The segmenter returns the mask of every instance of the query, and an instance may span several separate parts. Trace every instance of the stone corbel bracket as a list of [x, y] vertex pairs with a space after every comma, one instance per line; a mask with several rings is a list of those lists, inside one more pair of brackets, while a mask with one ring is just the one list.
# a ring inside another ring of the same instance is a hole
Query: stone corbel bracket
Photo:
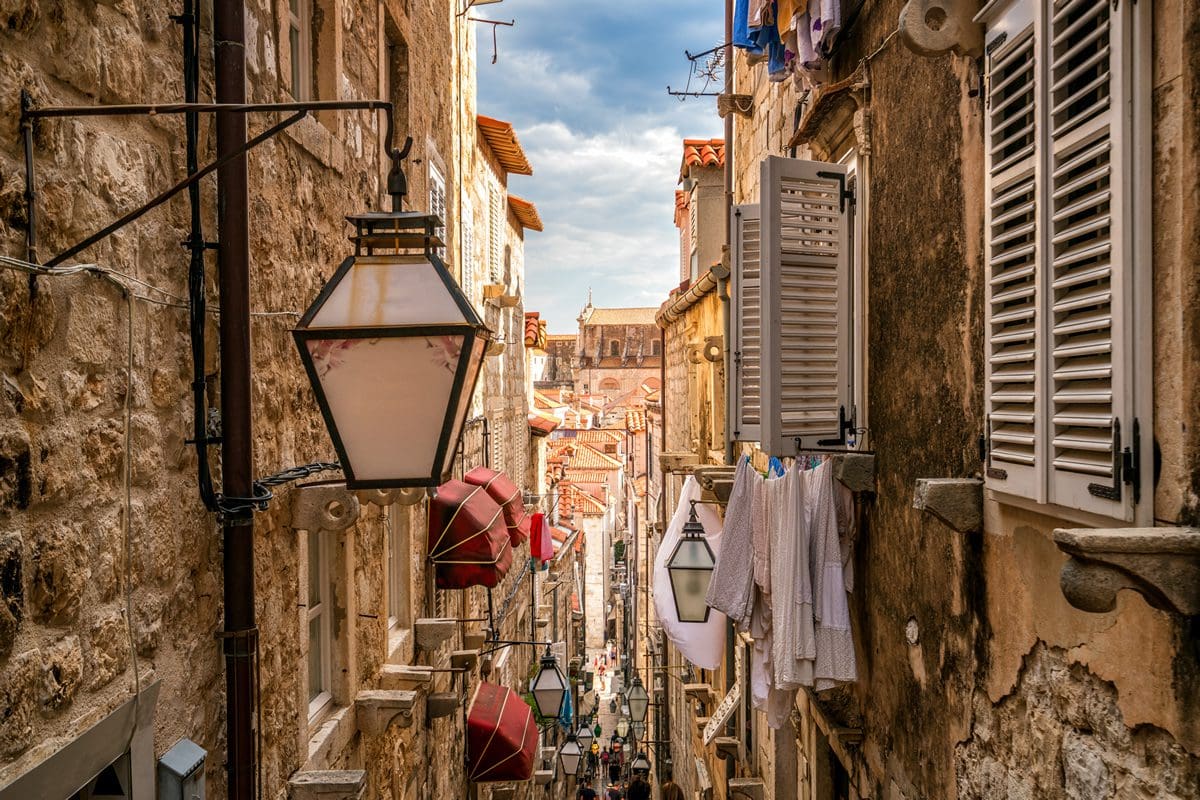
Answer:
[[673, 473], [688, 472], [700, 463], [699, 456], [694, 453], [688, 452], [665, 452], [659, 454], [660, 467], [664, 473]]
[[450, 660], [451, 668], [463, 670], [472, 670], [478, 663], [481, 652], [477, 649], [454, 650], [450, 655]]
[[414, 639], [416, 645], [420, 650], [430, 651], [435, 649], [453, 637], [457, 629], [458, 624], [456, 620], [443, 618], [420, 618], [413, 623]]
[[499, 786], [493, 788], [491, 794], [492, 800], [514, 800], [516, 793], [516, 787], [510, 786]]
[[875, 455], [867, 453], [857, 453], [852, 452], [833, 456], [834, 478], [855, 493], [873, 493], [875, 489]]
[[731, 758], [735, 760], [739, 760], [741, 756], [740, 751], [739, 741], [736, 737], [720, 736], [713, 740], [715, 745], [716, 753], [719, 758]]
[[693, 472], [703, 492], [710, 495], [718, 502], [723, 504], [728, 502], [732, 489], [736, 467], [726, 466], [707, 466], [696, 468]]
[[1141, 594], [1150, 605], [1160, 610], [1189, 617], [1200, 616], [1200, 528], [1153, 528], [1101, 529], [1056, 529], [1053, 534], [1056, 545], [1070, 557], [1060, 573], [1060, 584], [1063, 594], [1073, 607], [1092, 613], [1106, 613], [1115, 609], [1117, 591], [1131, 589]]
[[310, 770], [295, 773], [288, 781], [288, 795], [291, 800], [359, 800], [366, 791], [366, 774], [364, 770]]
[[289, 527], [299, 530], [312, 531], [340, 532], [354, 525], [360, 513], [360, 502], [355, 493], [347, 490], [343, 483], [303, 485], [296, 487], [291, 495]]
[[373, 735], [380, 735], [385, 732], [391, 723], [398, 719], [403, 728], [411, 725], [419, 693], [411, 690], [363, 690], [358, 693], [355, 699], [355, 705], [358, 731]]
[[908, 49], [922, 56], [933, 57], [951, 51], [958, 55], [976, 58], [982, 56], [984, 39], [983, 26], [973, 21], [981, 5], [978, 0], [909, 0], [900, 13], [898, 30], [900, 39]]
[[707, 703], [712, 701], [715, 696], [713, 689], [708, 683], [689, 683], [684, 685], [683, 690], [686, 696], [693, 700], [700, 700]]
[[483, 297], [502, 308], [512, 308], [518, 306], [521, 301], [520, 295], [506, 293], [506, 287], [502, 284], [490, 284], [483, 287]]
[[427, 695], [426, 704], [426, 714], [429, 719], [436, 719], [450, 716], [460, 707], [462, 700], [458, 692], [438, 692]]
[[431, 667], [420, 665], [389, 665], [382, 666], [380, 673], [380, 688], [391, 690], [412, 690], [427, 689], [433, 682], [434, 674]]
[[979, 533], [983, 528], [983, 481], [978, 479], [932, 478], [917, 479], [912, 507], [933, 515], [958, 533]]
[[554, 774], [554, 770], [535, 770], [533, 774], [533, 781], [534, 785], [543, 786], [550, 784], [553, 780]]
[[728, 784], [729, 796], [732, 800], [736, 798], [742, 800], [764, 800], [765, 794], [765, 788], [763, 780], [757, 777], [731, 778]]
[[374, 489], [359, 490], [355, 492], [360, 503], [368, 503], [383, 507], [393, 504], [408, 505], [415, 505], [425, 498], [426, 494], [425, 489], [417, 487], [415, 488]]
[[718, 95], [717, 100], [717, 108], [719, 116], [723, 119], [731, 113], [740, 115], [748, 118], [752, 115], [754, 108], [753, 96], [746, 94], [727, 93]]

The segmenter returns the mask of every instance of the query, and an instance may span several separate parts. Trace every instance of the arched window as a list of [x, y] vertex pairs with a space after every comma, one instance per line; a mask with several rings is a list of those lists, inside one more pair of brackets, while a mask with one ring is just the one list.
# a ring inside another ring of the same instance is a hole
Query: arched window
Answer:
[[610, 343], [610, 356], [620, 356], [620, 343], [616, 340], [612, 340]]
[[612, 377], [603, 379], [600, 385], [600, 389], [603, 391], [612, 390], [617, 390], [620, 388], [620, 384], [618, 380]]

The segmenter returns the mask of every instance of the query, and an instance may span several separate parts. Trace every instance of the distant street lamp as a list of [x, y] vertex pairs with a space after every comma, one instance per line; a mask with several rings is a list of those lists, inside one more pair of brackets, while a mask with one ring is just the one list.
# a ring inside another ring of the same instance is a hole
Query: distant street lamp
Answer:
[[545, 719], [554, 719], [560, 716], [567, 691], [567, 684], [554, 656], [548, 646], [540, 661], [540, 669], [529, 686], [540, 716]]
[[594, 738], [593, 734], [586, 724], [582, 724], [579, 729], [576, 735], [576, 738], [582, 750], [587, 751], [590, 747]]
[[559, 758], [564, 774], [571, 776], [576, 776], [582, 755], [582, 750], [574, 736], [569, 736], [560, 749]]
[[623, 740], [627, 737], [629, 730], [630, 723], [628, 719], [622, 716], [617, 722], [615, 728], [616, 734]]
[[630, 767], [633, 772], [649, 773], [651, 767], [647, 757], [643, 752], [638, 752], [630, 762]]
[[698, 522], [693, 501], [689, 520], [683, 526], [682, 536], [667, 562], [673, 598], [679, 621], [685, 623], [706, 623], [710, 614], [706, 600], [707, 591], [715, 566], [715, 558], [706, 540], [703, 525]]
[[629, 709], [630, 719], [635, 723], [644, 722], [648, 709], [649, 697], [639, 676], [635, 674], [632, 680], [631, 685], [626, 694], [626, 701]]
[[292, 332], [350, 489], [435, 486], [447, 480], [491, 334], [438, 256], [440, 218], [429, 213], [379, 211], [347, 217], [356, 226], [354, 255], [344, 260]]

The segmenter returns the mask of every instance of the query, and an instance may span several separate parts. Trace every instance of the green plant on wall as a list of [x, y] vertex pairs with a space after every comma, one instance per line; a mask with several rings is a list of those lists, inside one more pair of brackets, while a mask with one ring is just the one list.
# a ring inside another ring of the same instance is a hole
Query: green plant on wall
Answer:
[[625, 557], [626, 544], [623, 540], [619, 540], [613, 543], [613, 547], [614, 563], [624, 563]]

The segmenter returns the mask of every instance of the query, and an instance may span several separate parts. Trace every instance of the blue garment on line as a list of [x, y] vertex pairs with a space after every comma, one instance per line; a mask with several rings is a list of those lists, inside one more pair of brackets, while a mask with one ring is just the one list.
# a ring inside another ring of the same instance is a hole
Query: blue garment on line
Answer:
[[768, 469], [768, 476], [775, 477], [780, 477], [785, 474], [786, 470], [781, 460], [775, 457], [771, 457], [769, 460]]
[[732, 44], [753, 54], [761, 54], [763, 49], [752, 36], [748, 26], [748, 8], [749, 0], [735, 0], [733, 12], [733, 21]]

